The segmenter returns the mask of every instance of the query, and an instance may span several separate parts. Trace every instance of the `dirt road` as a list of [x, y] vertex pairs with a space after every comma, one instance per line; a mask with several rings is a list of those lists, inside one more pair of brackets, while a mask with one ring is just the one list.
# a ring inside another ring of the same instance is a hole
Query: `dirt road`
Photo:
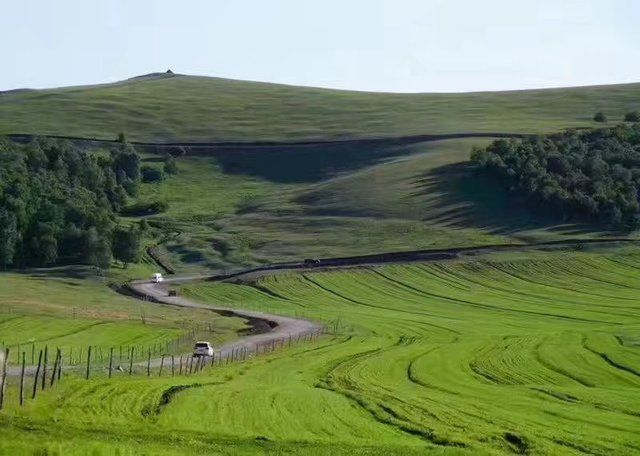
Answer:
[[[187, 308], [205, 309], [226, 316], [233, 316], [247, 320], [259, 333], [243, 337], [238, 340], [230, 342], [216, 348], [215, 353], [216, 358], [225, 358], [233, 353], [244, 349], [250, 354], [256, 354], [260, 347], [266, 347], [278, 341], [287, 342], [290, 338], [294, 340], [308, 336], [320, 334], [323, 328], [320, 324], [310, 321], [254, 311], [233, 309], [224, 307], [206, 305], [181, 297], [174, 297], [168, 296], [166, 284], [159, 284], [147, 281], [136, 281], [129, 284], [130, 289], [141, 297], [145, 297], [159, 304]], [[183, 283], [202, 279], [199, 275], [190, 277], [172, 277], [166, 283]], [[159, 366], [161, 359], [152, 360], [152, 366]]]

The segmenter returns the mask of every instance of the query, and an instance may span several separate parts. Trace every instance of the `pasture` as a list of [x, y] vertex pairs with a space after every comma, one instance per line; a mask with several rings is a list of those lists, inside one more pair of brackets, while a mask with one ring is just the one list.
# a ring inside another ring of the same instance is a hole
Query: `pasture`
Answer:
[[[92, 345], [95, 353], [105, 356], [112, 346], [119, 355], [121, 348], [136, 347], [136, 357], [143, 358], [150, 347], [164, 347], [168, 343], [175, 347], [188, 351], [192, 341], [192, 333], [208, 337], [218, 343], [236, 337], [237, 331], [247, 328], [244, 321], [236, 318], [222, 317], [211, 312], [164, 307], [123, 296], [106, 287], [104, 282], [94, 278], [70, 278], [71, 271], [61, 270], [63, 277], [55, 277], [55, 271], [38, 274], [3, 274], [0, 279], [0, 345], [11, 349], [10, 363], [18, 364], [19, 352], [26, 352], [28, 364], [32, 364], [39, 350], [47, 346], [52, 350], [59, 346], [65, 354], [65, 364], [82, 364], [88, 346]], [[212, 334], [208, 330], [209, 326], [215, 330]], [[182, 340], [186, 334], [189, 341]]]
[[204, 302], [306, 317], [325, 322], [328, 334], [314, 344], [302, 345], [243, 363], [205, 371], [192, 378], [118, 379], [114, 381], [69, 379], [22, 410], [12, 404], [3, 418], [3, 449], [19, 453], [33, 448], [66, 454], [136, 454], [267, 453], [354, 454], [631, 454], [639, 451], [640, 399], [637, 393], [640, 382], [640, 254], [636, 247], [606, 251], [503, 254], [470, 260], [268, 276], [250, 284], [206, 283], [184, 286], [182, 293]]
[[596, 111], [604, 111], [611, 121], [621, 121], [625, 112], [639, 109], [640, 84], [636, 84], [499, 92], [403, 94], [354, 92], [180, 75], [150, 75], [109, 84], [0, 93], [0, 133], [47, 134], [112, 139], [124, 131], [131, 140], [152, 142], [271, 141], [326, 140], [469, 132], [546, 133], [572, 127], [595, 126], [592, 117]]
[[[566, 238], [619, 236], [627, 234], [601, 232], [597, 228], [578, 225], [532, 213], [520, 207], [490, 183], [476, 175], [467, 161], [473, 145], [486, 145], [489, 139], [457, 139], [398, 146], [382, 146], [375, 148], [332, 146], [276, 148], [272, 151], [218, 153], [208, 156], [186, 156], [178, 160], [180, 172], [162, 182], [142, 185], [140, 200], [157, 198], [169, 202], [168, 212], [148, 217], [149, 222], [167, 234], [160, 250], [167, 261], [179, 271], [227, 270], [279, 261], [297, 261], [306, 257], [330, 257], [368, 254], [376, 252], [547, 241]], [[153, 162], [158, 156], [145, 155], [145, 162]]]

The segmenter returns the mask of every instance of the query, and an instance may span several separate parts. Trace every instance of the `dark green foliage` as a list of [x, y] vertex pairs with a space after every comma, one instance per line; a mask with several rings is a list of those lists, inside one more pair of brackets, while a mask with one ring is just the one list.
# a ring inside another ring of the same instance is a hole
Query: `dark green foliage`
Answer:
[[148, 183], [159, 182], [163, 180], [165, 176], [163, 170], [153, 166], [146, 165], [141, 168], [142, 180], [144, 183]]
[[133, 226], [129, 228], [117, 227], [114, 232], [113, 241], [113, 254], [116, 260], [120, 260], [126, 268], [129, 263], [134, 263], [139, 261], [141, 248], [141, 232], [137, 227]]
[[164, 157], [164, 172], [168, 174], [172, 174], [174, 175], [178, 173], [178, 168], [176, 160], [171, 154], [167, 153]]
[[68, 142], [40, 139], [26, 145], [22, 145], [2, 140], [0, 144], [0, 268], [30, 266], [44, 266], [60, 263], [80, 262], [104, 268], [108, 267], [111, 257], [111, 237], [116, 214], [126, 202], [128, 190], [133, 190], [139, 178], [139, 159], [133, 149], [125, 143], [120, 144], [109, 156], [92, 155], [79, 149]]
[[635, 228], [640, 226], [640, 206], [638, 190], [640, 186], [640, 123], [585, 131], [568, 131], [558, 135], [517, 140], [497, 140], [485, 149], [475, 149], [472, 153], [472, 160], [479, 164], [483, 171], [496, 177], [513, 193], [521, 197], [530, 205], [552, 211], [566, 219], [580, 219], [620, 228]]
[[164, 212], [168, 209], [168, 203], [165, 201], [161, 201], [141, 201], [126, 207], [122, 210], [122, 214], [128, 216], [140, 216], [151, 215], [159, 213]]
[[607, 122], [607, 118], [603, 112], [598, 112], [594, 115], [593, 119], [594, 121], [603, 123], [606, 122]]
[[638, 111], [633, 111], [625, 114], [624, 119], [625, 121], [630, 122], [640, 122], [640, 112]]
[[116, 182], [125, 190], [128, 195], [133, 196], [137, 195], [141, 178], [140, 163], [140, 158], [133, 147], [129, 144], [125, 142], [120, 144], [115, 148], [111, 150], [111, 166], [116, 178]]
[[147, 232], [150, 228], [150, 226], [147, 220], [145, 219], [141, 219], [139, 223], [139, 228], [141, 232]]

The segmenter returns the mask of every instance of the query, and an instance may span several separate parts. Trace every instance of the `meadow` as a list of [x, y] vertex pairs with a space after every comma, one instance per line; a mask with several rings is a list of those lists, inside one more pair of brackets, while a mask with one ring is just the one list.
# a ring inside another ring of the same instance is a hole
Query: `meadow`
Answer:
[[[640, 251], [629, 247], [605, 250], [497, 254], [458, 261], [272, 275], [247, 283], [196, 283], [178, 291], [200, 302], [314, 319], [326, 325], [324, 337], [241, 363], [211, 368], [190, 377], [131, 377], [119, 373], [110, 381], [99, 362], [88, 382], [73, 372], [65, 373], [63, 381], [20, 409], [16, 402], [16, 378], [10, 378], [8, 402], [0, 417], [0, 454], [388, 454], [596, 454], [640, 454], [640, 304]], [[580, 237], [595, 238], [635, 234], [607, 232], [530, 212], [475, 172], [468, 160], [472, 145], [486, 145], [492, 138], [466, 138], [410, 144], [297, 144], [178, 157], [179, 172], [160, 182], [143, 184], [136, 202], [166, 201], [168, 211], [144, 217], [150, 225], [144, 247], [155, 246], [163, 261], [179, 272], [226, 272], [265, 263], [403, 250], [524, 243]], [[152, 75], [107, 85], [0, 93], [0, 133], [53, 134], [111, 139], [123, 131], [133, 141], [276, 141], [325, 140], [478, 132], [551, 133], [567, 127], [594, 127], [593, 112], [603, 110], [612, 123], [638, 107], [639, 84], [561, 89], [465, 94], [371, 94], [185, 76]], [[0, 274], [0, 344], [11, 347], [13, 364], [19, 352], [58, 347], [78, 355], [90, 344], [104, 352], [111, 347], [156, 347], [171, 343], [176, 354], [186, 352], [195, 337], [219, 343], [238, 337], [246, 322], [201, 310], [158, 306], [118, 294], [112, 289], [132, 278], [148, 277], [161, 267], [145, 254], [140, 264], [114, 265], [105, 273], [74, 266]], [[144, 152], [143, 164], [158, 164], [162, 157]], [[137, 223], [142, 217], [121, 217], [121, 224]]]
[[[454, 139], [399, 146], [382, 146], [375, 148], [332, 147], [328, 146], [282, 148], [266, 153], [233, 152], [202, 156], [188, 156], [178, 159], [179, 173], [161, 182], [142, 186], [140, 200], [160, 199], [169, 203], [168, 212], [148, 217], [148, 221], [165, 235], [159, 249], [165, 260], [178, 271], [230, 270], [278, 261], [297, 261], [310, 257], [322, 258], [390, 251], [534, 242], [580, 237], [626, 236], [630, 233], [608, 233], [591, 226], [582, 226], [527, 211], [485, 179], [476, 175], [468, 162], [469, 152], [474, 145], [486, 145], [490, 139]], [[145, 155], [145, 162], [154, 162], [158, 156]]]
[[36, 449], [63, 454], [209, 454], [284, 454], [305, 452], [315, 454], [631, 454], [639, 452], [640, 310], [637, 299], [640, 286], [640, 251], [630, 248], [588, 252], [532, 252], [525, 255], [501, 254], [470, 260], [269, 276], [252, 283], [204, 283], [185, 286], [181, 292], [199, 301], [312, 318], [325, 322], [327, 334], [318, 341], [234, 365], [207, 370], [191, 378], [118, 379], [110, 382], [100, 378], [88, 382], [71, 378], [21, 410], [12, 403], [2, 419], [4, 436], [0, 448], [15, 453]]
[[163, 307], [120, 295], [106, 286], [109, 279], [99, 279], [92, 277], [74, 278], [71, 269], [61, 269], [56, 272], [51, 270], [21, 274], [3, 274], [0, 279], [0, 345], [11, 350], [10, 363], [18, 364], [21, 352], [25, 352], [28, 364], [32, 365], [37, 358], [38, 352], [46, 346], [52, 351], [60, 347], [64, 353], [65, 364], [83, 364], [85, 360], [88, 346], [92, 345], [96, 359], [106, 361], [108, 350], [113, 347], [119, 357], [121, 349], [125, 351], [135, 347], [135, 357], [141, 359], [146, 357], [146, 352], [150, 349], [157, 353], [168, 345], [178, 353], [189, 350], [193, 339], [199, 336], [206, 337], [218, 343], [237, 337], [237, 332], [247, 328], [243, 319], [223, 317], [208, 311], [179, 309], [167, 306]]
[[113, 139], [122, 131], [132, 140], [154, 142], [256, 141], [261, 140], [283, 141], [344, 139], [469, 132], [548, 133], [571, 127], [594, 126], [592, 119], [595, 112], [604, 111], [611, 121], [621, 121], [625, 113], [639, 109], [640, 84], [500, 92], [399, 94], [355, 92], [297, 87], [263, 83], [181, 75], [151, 75], [110, 84], [53, 89], [17, 91], [0, 93], [0, 133], [47, 134]]

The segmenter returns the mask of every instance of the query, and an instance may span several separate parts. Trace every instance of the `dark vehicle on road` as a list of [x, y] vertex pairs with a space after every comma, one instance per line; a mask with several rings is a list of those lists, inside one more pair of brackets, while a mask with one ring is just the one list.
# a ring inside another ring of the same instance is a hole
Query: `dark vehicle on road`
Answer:
[[318, 259], [304, 259], [304, 260], [303, 264], [306, 266], [316, 266], [320, 265], [321, 261]]

